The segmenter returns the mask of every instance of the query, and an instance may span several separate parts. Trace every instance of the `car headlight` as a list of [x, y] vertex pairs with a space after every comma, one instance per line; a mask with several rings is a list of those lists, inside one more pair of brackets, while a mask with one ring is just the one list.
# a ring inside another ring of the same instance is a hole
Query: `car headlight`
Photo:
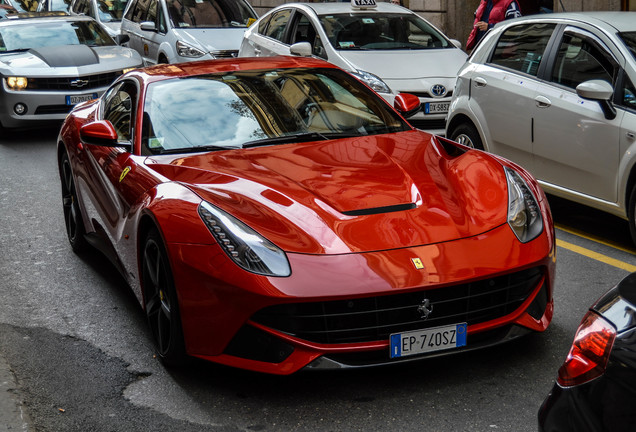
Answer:
[[202, 202], [199, 207], [199, 214], [207, 227], [229, 257], [242, 268], [253, 273], [270, 276], [285, 277], [291, 275], [291, 269], [285, 253], [275, 245], [239, 220], [206, 202]]
[[543, 222], [541, 212], [536, 198], [525, 181], [521, 177], [518, 173], [510, 168], [505, 167], [508, 187], [508, 223], [518, 239], [524, 243], [531, 241], [539, 235], [543, 229]]
[[379, 77], [371, 73], [361, 70], [354, 72], [350, 72], [354, 76], [365, 83], [375, 91], [382, 93], [391, 93], [391, 91], [387, 84], [382, 81]]
[[176, 49], [179, 56], [185, 57], [196, 58], [205, 55], [205, 52], [181, 41], [176, 41]]
[[18, 77], [10, 76], [5, 78], [6, 83], [8, 88], [11, 90], [22, 90], [26, 88], [27, 88], [28, 82], [27, 78], [25, 77]]

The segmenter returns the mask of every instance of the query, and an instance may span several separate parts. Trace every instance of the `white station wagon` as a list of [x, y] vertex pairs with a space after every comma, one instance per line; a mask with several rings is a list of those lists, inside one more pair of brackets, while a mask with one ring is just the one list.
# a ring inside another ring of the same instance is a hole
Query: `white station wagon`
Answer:
[[350, 3], [291, 3], [275, 8], [262, 17], [247, 30], [239, 51], [239, 57], [286, 55], [315, 56], [326, 60], [355, 75], [386, 99], [392, 106], [396, 93], [409, 93], [418, 96], [422, 104], [422, 111], [408, 119], [415, 127], [439, 133], [444, 133], [445, 121], [458, 70], [465, 62], [467, 55], [458, 47], [460, 43], [447, 38], [442, 32], [415, 13], [398, 5], [370, 0], [364, 0], [362, 7], [354, 0]]

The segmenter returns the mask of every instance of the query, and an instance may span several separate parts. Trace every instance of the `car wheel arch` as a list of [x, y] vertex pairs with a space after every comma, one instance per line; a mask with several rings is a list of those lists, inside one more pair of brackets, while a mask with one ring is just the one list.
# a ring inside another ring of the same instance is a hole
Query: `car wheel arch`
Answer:
[[485, 137], [483, 129], [467, 115], [462, 113], [456, 115], [451, 119], [450, 119], [446, 129], [448, 133], [446, 134], [450, 139], [455, 129], [463, 125], [468, 125], [474, 128], [478, 135], [481, 140], [482, 145], [486, 151], [489, 151], [488, 141]]

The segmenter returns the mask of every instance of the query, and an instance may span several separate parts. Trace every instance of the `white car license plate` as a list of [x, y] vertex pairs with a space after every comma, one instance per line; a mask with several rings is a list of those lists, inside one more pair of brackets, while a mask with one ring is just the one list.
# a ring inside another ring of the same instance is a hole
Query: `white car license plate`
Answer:
[[435, 114], [446, 113], [448, 112], [450, 103], [448, 102], [429, 102], [424, 104], [424, 110], [425, 114]]
[[90, 100], [95, 99], [99, 96], [96, 92], [91, 94], [77, 95], [67, 95], [66, 98], [66, 105], [75, 105], [81, 102], [89, 101]]
[[390, 357], [395, 358], [459, 347], [466, 346], [467, 326], [466, 322], [452, 325], [393, 334], [390, 335]]

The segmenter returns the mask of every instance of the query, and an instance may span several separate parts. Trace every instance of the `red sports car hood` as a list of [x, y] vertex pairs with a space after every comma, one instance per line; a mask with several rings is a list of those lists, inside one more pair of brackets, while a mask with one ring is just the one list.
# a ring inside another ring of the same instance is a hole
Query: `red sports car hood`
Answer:
[[149, 158], [147, 164], [163, 176], [187, 186], [205, 200], [233, 215], [288, 252], [332, 254], [392, 249], [443, 242], [482, 234], [506, 222], [508, 201], [505, 175], [502, 165], [492, 156], [479, 151], [456, 152], [451, 156], [437, 139], [418, 130], [395, 134], [215, 152], [178, 157], [164, 156]]

